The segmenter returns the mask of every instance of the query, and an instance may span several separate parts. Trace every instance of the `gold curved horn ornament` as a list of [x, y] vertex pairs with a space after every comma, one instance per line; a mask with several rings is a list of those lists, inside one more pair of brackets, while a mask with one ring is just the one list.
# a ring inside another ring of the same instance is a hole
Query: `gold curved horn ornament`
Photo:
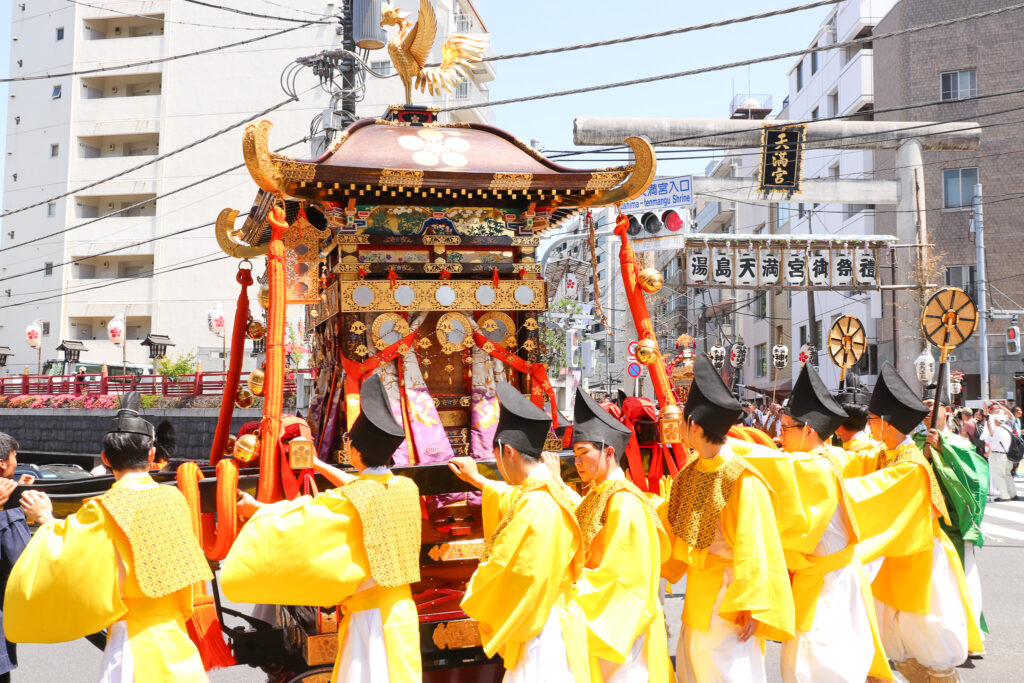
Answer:
[[246, 127], [243, 137], [243, 154], [247, 168], [256, 184], [264, 191], [280, 196], [283, 192], [280, 188], [283, 182], [283, 177], [279, 168], [273, 159], [268, 144], [269, 134], [274, 125], [265, 119]]
[[239, 211], [225, 207], [217, 217], [215, 232], [218, 245], [225, 253], [232, 257], [241, 259], [258, 257], [266, 255], [266, 247], [253, 247], [239, 241], [240, 233], [234, 227]]
[[632, 136], [625, 139], [625, 144], [629, 146], [634, 156], [634, 162], [632, 172], [622, 184], [602, 194], [587, 202], [582, 202], [578, 205], [610, 205], [632, 200], [644, 193], [654, 179], [656, 172], [656, 153], [649, 139], [645, 136]]

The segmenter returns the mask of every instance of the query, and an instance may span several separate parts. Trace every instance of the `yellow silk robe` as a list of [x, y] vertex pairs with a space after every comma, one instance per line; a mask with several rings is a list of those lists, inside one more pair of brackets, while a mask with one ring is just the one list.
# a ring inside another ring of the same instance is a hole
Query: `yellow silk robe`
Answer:
[[[41, 525], [12, 570], [5, 594], [3, 618], [6, 637], [13, 642], [55, 643], [73, 640], [98, 632], [123, 619], [126, 623], [135, 677], [137, 683], [167, 683], [208, 681], [198, 650], [187, 634], [185, 622], [192, 614], [192, 587], [157, 598], [145, 597], [138, 582], [132, 550], [127, 538], [98, 500], [90, 500], [71, 517]], [[114, 483], [112, 489], [129, 488], [136, 489], [159, 486], [148, 474], [131, 473]]]
[[[332, 681], [339, 680], [337, 666], [344, 648], [346, 632], [353, 612], [376, 608], [380, 610], [390, 679], [400, 683], [417, 683], [422, 679], [417, 611], [408, 585], [390, 588], [378, 585], [356, 593], [362, 583], [372, 578], [363, 535], [363, 527], [357, 509], [341, 488], [326, 491], [313, 498], [308, 496], [264, 506], [243, 527], [222, 565], [221, 581], [225, 596], [236, 602], [293, 605], [341, 606], [345, 615], [338, 629], [338, 657]], [[364, 474], [360, 477], [386, 482], [395, 475], [390, 474]]]
[[[577, 600], [586, 617], [592, 681], [603, 681], [598, 659], [621, 664], [625, 661], [638, 637], [644, 636], [644, 653], [650, 681], [668, 683], [672, 678], [664, 616], [660, 599], [660, 568], [671, 552], [667, 534], [656, 521], [649, 504], [630, 491], [618, 491], [608, 498], [601, 528], [592, 538], [586, 552], [583, 574], [577, 585]], [[609, 478], [589, 494], [596, 495], [613, 484], [614, 478]], [[575, 502], [583, 500], [569, 490]], [[661, 501], [655, 498], [653, 502], [655, 509]], [[616, 470], [619, 479], [623, 471]]]
[[[524, 485], [514, 486], [490, 480], [483, 489], [482, 510], [484, 531], [491, 549], [488, 557], [480, 562], [469, 583], [461, 605], [466, 614], [478, 622], [483, 647], [488, 656], [501, 654], [506, 670], [514, 669], [522, 657], [526, 644], [540, 634], [554, 608], [559, 620], [570, 668], [576, 683], [590, 681], [585, 620], [573, 597], [574, 585], [584, 569], [580, 532], [562, 484], [552, 479], [545, 468], [537, 468]], [[507, 523], [499, 531], [498, 526], [507, 518]], [[558, 500], [565, 500], [570, 506], [566, 507]]]
[[[783, 641], [792, 638], [795, 632], [793, 599], [783, 550], [773, 510], [770, 491], [762, 477], [748, 468], [739, 476], [721, 513], [719, 523], [723, 537], [733, 550], [733, 559], [729, 560], [710, 553], [708, 548], [694, 548], [673, 533], [668, 516], [668, 499], [659, 506], [659, 515], [673, 545], [670, 561], [663, 567], [663, 574], [672, 584], [681, 579], [684, 572], [687, 578], [687, 589], [682, 621], [692, 628], [702, 630], [710, 628], [716, 598], [722, 585], [724, 569], [733, 566], [734, 579], [726, 591], [718, 613], [722, 619], [735, 623], [741, 612], [747, 611], [759, 622], [755, 635], [759, 638]], [[714, 459], [699, 458], [694, 466], [707, 473], [722, 469], [744, 442], [729, 440]]]
[[[940, 512], [933, 503], [929, 466], [922, 456], [920, 462], [901, 462], [882, 466], [876, 471], [861, 477], [848, 478], [845, 482], [861, 536], [856, 552], [858, 558], [865, 564], [879, 558], [885, 558], [871, 587], [875, 599], [898, 610], [926, 615], [930, 611], [932, 550], [935, 543], [941, 544], [957, 579], [961, 597], [968, 615], [968, 646], [970, 651], [983, 652], [980, 627], [974, 618], [963, 568], [956, 550], [939, 525]], [[890, 461], [900, 450], [917, 447], [909, 444], [894, 451], [884, 451]]]
[[834, 448], [830, 450], [838, 456], [844, 477], [857, 477], [869, 474], [878, 469], [879, 456], [885, 453], [885, 445], [875, 440], [866, 429], [854, 435], [849, 441], [843, 443], [842, 449]]
[[[824, 446], [821, 453], [787, 453], [764, 448], [743, 452], [743, 444], [736, 444], [735, 449], [766, 479], [774, 494], [774, 508], [787, 565], [791, 574], [797, 631], [809, 631], [814, 621], [817, 601], [829, 572], [856, 563], [857, 572], [864, 573], [854, 555], [859, 533], [851, 502], [845, 494], [839, 469], [845, 460], [840, 449]], [[862, 582], [867, 612], [876, 653], [869, 673], [876, 677], [893, 680], [881, 642], [868, 579], [863, 575]], [[851, 543], [846, 548], [830, 555], [818, 556], [813, 554], [823, 534], [841, 505]]]

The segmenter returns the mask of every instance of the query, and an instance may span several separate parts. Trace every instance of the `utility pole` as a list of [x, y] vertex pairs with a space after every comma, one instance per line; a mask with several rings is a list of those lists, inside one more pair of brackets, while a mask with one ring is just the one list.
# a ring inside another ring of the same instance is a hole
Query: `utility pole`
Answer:
[[989, 364], [987, 334], [987, 320], [989, 313], [987, 306], [987, 284], [985, 258], [982, 194], [982, 184], [976, 183], [973, 189], [973, 223], [975, 239], [978, 287], [978, 300], [979, 318], [978, 322], [979, 356], [980, 388], [982, 401], [989, 400]]

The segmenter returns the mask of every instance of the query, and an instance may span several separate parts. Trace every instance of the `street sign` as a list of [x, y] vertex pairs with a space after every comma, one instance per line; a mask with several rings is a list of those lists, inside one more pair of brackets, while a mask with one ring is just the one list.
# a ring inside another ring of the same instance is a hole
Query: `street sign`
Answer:
[[643, 368], [639, 363], [635, 362], [630, 362], [627, 366], [627, 372], [630, 377], [634, 378], [638, 378], [642, 374]]
[[693, 177], [690, 175], [665, 178], [656, 178], [642, 195], [634, 200], [623, 203], [620, 208], [621, 213], [635, 213], [660, 209], [666, 209], [680, 207], [694, 207], [693, 184]]
[[627, 353], [630, 359], [635, 359], [635, 354], [638, 343], [635, 339], [627, 344]]

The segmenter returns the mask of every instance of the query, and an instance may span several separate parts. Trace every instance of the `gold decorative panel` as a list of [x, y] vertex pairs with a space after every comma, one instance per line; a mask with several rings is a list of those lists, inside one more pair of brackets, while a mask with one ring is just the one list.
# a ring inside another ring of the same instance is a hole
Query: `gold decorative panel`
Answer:
[[472, 347], [474, 343], [472, 322], [468, 316], [460, 312], [453, 311], [442, 314], [436, 325], [436, 336], [444, 354], [452, 354]]
[[398, 286], [394, 287], [387, 281], [339, 281], [341, 312], [395, 311], [411, 311], [546, 310], [546, 284], [539, 280], [516, 280], [500, 281], [496, 287], [491, 280], [461, 281], [426, 281], [400, 280]]
[[481, 645], [481, 641], [478, 624], [472, 620], [461, 620], [442, 623], [436, 627], [431, 637], [434, 643], [439, 649], [462, 649]]
[[453, 541], [432, 546], [428, 552], [429, 557], [436, 562], [443, 562], [463, 560], [478, 559], [483, 552], [484, 542], [481, 538], [475, 540]]

